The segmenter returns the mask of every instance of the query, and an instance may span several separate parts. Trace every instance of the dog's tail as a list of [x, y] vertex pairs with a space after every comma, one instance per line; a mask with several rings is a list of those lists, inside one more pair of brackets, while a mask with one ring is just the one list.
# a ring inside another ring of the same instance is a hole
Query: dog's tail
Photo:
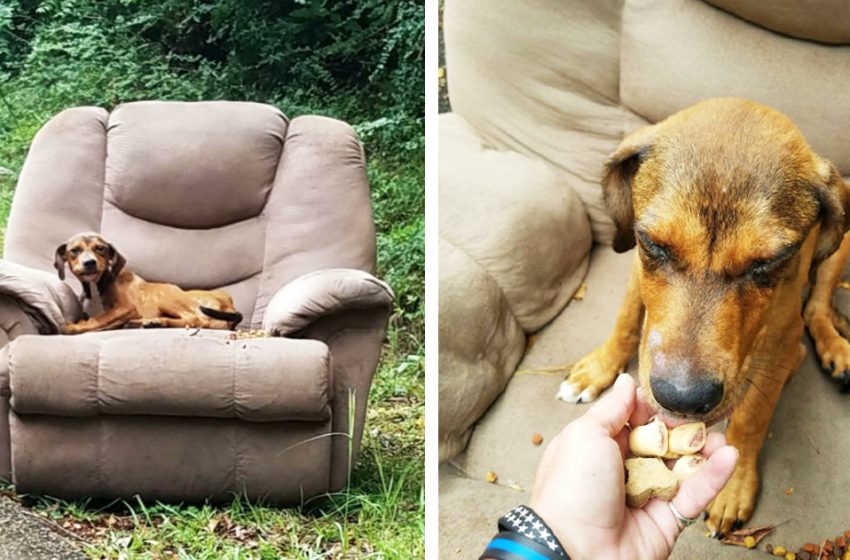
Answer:
[[200, 310], [206, 315], [212, 318], [226, 321], [230, 323], [234, 326], [240, 323], [244, 316], [239, 312], [227, 312], [206, 307], [200, 306]]

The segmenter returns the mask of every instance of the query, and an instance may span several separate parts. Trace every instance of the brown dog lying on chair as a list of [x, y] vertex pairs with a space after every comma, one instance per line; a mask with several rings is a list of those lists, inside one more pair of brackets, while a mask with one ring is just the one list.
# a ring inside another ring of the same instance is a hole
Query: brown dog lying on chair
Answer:
[[55, 263], [60, 279], [64, 279], [66, 264], [83, 285], [86, 297], [91, 298], [93, 283], [102, 299], [104, 310], [103, 314], [78, 322], [65, 325], [65, 333], [73, 334], [119, 328], [124, 326], [139, 327], [182, 327], [224, 329], [233, 329], [242, 321], [242, 315], [236, 310], [230, 295], [220, 291], [189, 290], [185, 291], [173, 284], [147, 282], [136, 274], [125, 268], [126, 260], [111, 244], [98, 234], [92, 233], [77, 234], [56, 250]]
[[[710, 423], [729, 417], [726, 439], [740, 451], [739, 463], [731, 480], [707, 509], [707, 526], [718, 535], [751, 518], [759, 485], [757, 458], [783, 387], [799, 367], [807, 352], [801, 341], [805, 324], [813, 340], [822, 365], [845, 390], [850, 384], [850, 343], [839, 334], [848, 323], [832, 306], [832, 296], [844, 270], [850, 248], [847, 232], [850, 218], [850, 191], [833, 165], [815, 154], [789, 119], [766, 106], [740, 99], [707, 100], [625, 138], [606, 164], [603, 185], [606, 203], [618, 229], [613, 249], [621, 253], [638, 245], [622, 308], [610, 339], [576, 364], [558, 394], [567, 402], [593, 401], [639, 351], [639, 378], [649, 401], [671, 425], [697, 419]], [[812, 281], [811, 292], [804, 306], [804, 291]]]

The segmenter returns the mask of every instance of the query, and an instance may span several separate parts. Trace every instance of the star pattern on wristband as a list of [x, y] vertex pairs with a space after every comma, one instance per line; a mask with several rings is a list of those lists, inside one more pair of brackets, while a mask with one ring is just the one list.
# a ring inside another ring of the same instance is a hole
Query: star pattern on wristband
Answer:
[[532, 511], [524, 506], [518, 506], [503, 516], [500, 520], [500, 525], [506, 529], [532, 539], [548, 548], [559, 555], [566, 558], [566, 554], [554, 535], [545, 523]]

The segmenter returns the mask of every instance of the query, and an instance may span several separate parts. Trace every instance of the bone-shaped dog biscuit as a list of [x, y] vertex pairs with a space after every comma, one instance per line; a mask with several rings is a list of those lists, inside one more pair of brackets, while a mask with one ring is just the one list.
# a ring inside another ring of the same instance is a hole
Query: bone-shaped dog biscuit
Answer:
[[647, 458], [637, 457], [626, 460], [627, 479], [626, 484], [626, 498], [628, 506], [638, 508], [643, 507], [651, 498], [657, 498], [667, 501], [671, 500], [678, 490], [679, 478], [667, 468], [660, 458]]
[[677, 460], [673, 467], [672, 472], [677, 475], [680, 481], [683, 481], [702, 469], [706, 460], [705, 456], [701, 454], [696, 454], [692, 455], [686, 455]]
[[667, 426], [657, 417], [646, 425], [633, 427], [629, 435], [629, 447], [631, 452], [635, 455], [641, 457], [661, 457], [667, 452], [668, 448], [669, 436]]

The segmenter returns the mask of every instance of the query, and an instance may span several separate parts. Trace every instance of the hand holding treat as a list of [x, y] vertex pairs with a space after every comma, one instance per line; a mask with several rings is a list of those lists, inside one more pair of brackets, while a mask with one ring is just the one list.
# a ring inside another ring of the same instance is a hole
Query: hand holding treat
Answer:
[[[628, 375], [620, 375], [612, 389], [549, 443], [539, 467], [529, 506], [548, 524], [574, 560], [582, 558], [667, 558], [683, 526], [670, 508], [671, 503], [681, 515], [690, 518], [698, 517], [724, 486], [734, 470], [737, 459], [736, 449], [726, 445], [724, 436], [718, 433], [706, 434], [704, 426], [681, 427], [670, 430], [660, 421], [649, 422], [654, 413], [649, 405], [637, 398], [634, 380]], [[629, 459], [639, 473], [632, 477], [632, 495], [637, 484], [645, 485], [643, 490], [657, 491], [656, 483], [660, 477], [666, 490], [662, 497], [671, 501], [647, 498], [642, 507], [627, 507], [624, 461], [630, 456], [630, 432], [626, 423], [635, 427], [636, 449], [648, 456]], [[680, 457], [671, 471], [662, 460], [664, 456]]]

